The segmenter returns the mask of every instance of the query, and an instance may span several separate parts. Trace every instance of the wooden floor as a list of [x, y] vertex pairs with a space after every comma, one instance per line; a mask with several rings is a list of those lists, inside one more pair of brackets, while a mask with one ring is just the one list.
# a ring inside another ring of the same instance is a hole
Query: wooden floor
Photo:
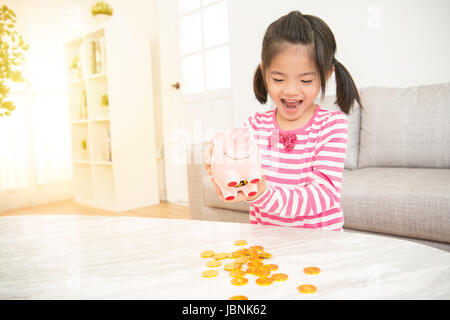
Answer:
[[79, 215], [102, 216], [121, 216], [144, 217], [172, 218], [179, 219], [191, 219], [188, 207], [165, 202], [162, 202], [157, 205], [133, 210], [122, 212], [116, 212], [98, 209], [85, 206], [75, 203], [71, 200], [36, 207], [19, 209], [0, 213], [0, 216], [34, 215]]

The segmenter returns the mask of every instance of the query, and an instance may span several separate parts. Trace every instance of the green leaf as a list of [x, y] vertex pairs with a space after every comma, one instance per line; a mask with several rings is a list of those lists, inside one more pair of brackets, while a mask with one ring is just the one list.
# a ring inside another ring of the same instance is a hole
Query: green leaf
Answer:
[[11, 112], [16, 109], [15, 105], [10, 101], [6, 101], [10, 93], [10, 90], [7, 85], [9, 81], [30, 83], [24, 79], [21, 72], [17, 70], [21, 64], [25, 61], [25, 56], [22, 54], [29, 49], [29, 45], [25, 43], [22, 36], [18, 32], [15, 25], [16, 21], [16, 16], [13, 10], [12, 10], [5, 5], [1, 5], [0, 10], [0, 117], [11, 115]]

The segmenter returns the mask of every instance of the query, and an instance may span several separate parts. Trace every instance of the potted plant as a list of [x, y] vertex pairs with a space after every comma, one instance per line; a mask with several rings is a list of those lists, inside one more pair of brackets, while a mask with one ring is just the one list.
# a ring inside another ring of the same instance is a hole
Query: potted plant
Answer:
[[113, 10], [111, 6], [107, 3], [103, 1], [97, 1], [91, 9], [92, 16], [94, 16], [97, 21], [101, 23], [101, 22], [105, 22], [113, 14]]
[[16, 17], [15, 13], [5, 5], [2, 5], [0, 9], [0, 117], [9, 116], [16, 107], [12, 101], [6, 101], [10, 92], [9, 86], [11, 81], [16, 82], [26, 82], [19, 68], [21, 64], [25, 61], [24, 52], [28, 50], [29, 46], [24, 42], [22, 36], [15, 30]]

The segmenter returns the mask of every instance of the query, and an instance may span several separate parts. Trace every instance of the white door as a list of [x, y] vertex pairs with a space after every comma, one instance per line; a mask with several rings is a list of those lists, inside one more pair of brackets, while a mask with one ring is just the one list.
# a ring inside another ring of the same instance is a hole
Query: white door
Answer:
[[[233, 120], [233, 115], [231, 103], [231, 75], [228, 13], [228, 0], [159, 0], [159, 28], [161, 65], [162, 110], [163, 118], [165, 170], [166, 178], [167, 200], [171, 202], [188, 203], [186, 166], [187, 162], [186, 153], [191, 144], [210, 140], [213, 130], [223, 130], [232, 126]], [[197, 150], [194, 159], [196, 163], [201, 163], [201, 150]]]

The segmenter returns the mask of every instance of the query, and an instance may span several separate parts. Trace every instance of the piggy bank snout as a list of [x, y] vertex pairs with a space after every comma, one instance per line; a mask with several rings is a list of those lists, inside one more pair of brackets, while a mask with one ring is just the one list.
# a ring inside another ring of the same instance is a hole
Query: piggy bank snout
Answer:
[[236, 187], [240, 182], [240, 178], [238, 172], [234, 170], [228, 170], [224, 175], [224, 179], [223, 184], [229, 187]]

